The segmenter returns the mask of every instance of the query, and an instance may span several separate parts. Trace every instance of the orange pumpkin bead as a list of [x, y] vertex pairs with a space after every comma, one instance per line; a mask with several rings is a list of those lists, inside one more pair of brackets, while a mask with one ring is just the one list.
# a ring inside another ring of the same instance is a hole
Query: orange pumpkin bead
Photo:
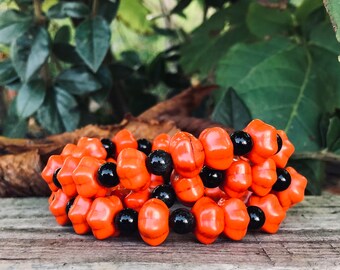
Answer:
[[214, 188], [206, 188], [205, 186], [204, 191], [204, 196], [208, 197], [212, 199], [216, 202], [218, 202], [221, 198], [225, 198], [226, 199], [230, 197], [222, 190], [218, 187]]
[[150, 174], [147, 169], [145, 163], [146, 159], [146, 155], [142, 152], [131, 148], [127, 148], [122, 150], [118, 156], [117, 161], [117, 173], [120, 179], [120, 182], [125, 188], [130, 189], [135, 191], [143, 189], [150, 184], [150, 180], [151, 178]]
[[298, 173], [295, 169], [291, 167], [287, 167], [286, 170], [287, 170], [291, 177], [291, 182], [289, 186], [286, 190], [279, 192], [275, 192], [275, 194], [284, 210], [288, 210], [289, 208], [302, 201], [303, 201], [304, 197], [304, 193], [307, 185], [307, 179], [302, 175]]
[[96, 198], [93, 202], [89, 211], [86, 219], [88, 224], [91, 228], [93, 233], [96, 238], [101, 240], [112, 236], [116, 236], [120, 233], [115, 226], [114, 219], [118, 212], [123, 209], [123, 205], [120, 199], [116, 196], [110, 196], [108, 197], [104, 197]]
[[75, 158], [71, 156], [67, 156], [65, 160], [63, 165], [58, 173], [57, 177], [60, 184], [61, 184], [63, 192], [67, 195], [71, 197], [75, 197], [78, 193], [77, 192], [76, 186], [73, 179], [72, 174], [75, 169], [78, 165], [80, 161], [80, 159], [79, 158]]
[[294, 145], [290, 142], [286, 134], [283, 130], [277, 130], [277, 134], [281, 137], [282, 141], [282, 147], [278, 153], [271, 157], [274, 161], [276, 164], [276, 166], [280, 168], [284, 168], [292, 154], [294, 153], [295, 149]]
[[223, 231], [224, 227], [224, 213], [222, 209], [211, 199], [207, 197], [201, 197], [195, 204], [191, 210], [194, 216], [196, 221], [196, 225], [194, 233], [198, 241], [204, 244], [210, 244], [214, 242]]
[[204, 186], [202, 181], [199, 175], [197, 175], [191, 178], [185, 178], [173, 171], [172, 175], [171, 176], [171, 183], [178, 199], [182, 203], [187, 206], [191, 206], [199, 199], [204, 195]]
[[105, 160], [107, 155], [107, 153], [102, 143], [98, 138], [93, 138], [83, 137], [81, 138], [80, 138], [77, 144], [78, 147], [87, 151], [87, 155], [95, 158]]
[[87, 215], [91, 207], [92, 203], [92, 199], [79, 196], [78, 195], [75, 199], [73, 204], [68, 213], [68, 216], [72, 223], [74, 231], [78, 234], [85, 234], [91, 231], [90, 227], [86, 221]]
[[149, 188], [146, 188], [146, 189], [138, 191], [132, 191], [125, 197], [123, 201], [126, 208], [130, 208], [133, 209], [138, 212], [146, 201], [150, 198], [150, 193]]
[[277, 136], [277, 131], [273, 126], [269, 125], [258, 119], [253, 119], [247, 126], [244, 130], [246, 132], [250, 135], [253, 141], [253, 147], [251, 151], [247, 154], [247, 158], [249, 158], [252, 162], [256, 164], [260, 164], [264, 162], [268, 158], [272, 156], [276, 153], [278, 149]]
[[199, 139], [203, 146], [205, 154], [205, 164], [210, 167], [217, 170], [226, 170], [230, 166], [233, 161], [233, 145], [231, 140], [227, 132], [223, 129], [219, 127], [214, 127], [212, 128], [208, 128], [202, 131], [199, 137]]
[[114, 195], [118, 197], [123, 201], [126, 196], [132, 191], [125, 188], [125, 187], [120, 184], [118, 184], [118, 185], [112, 188], [111, 189], [110, 195]]
[[53, 177], [56, 171], [62, 167], [64, 162], [65, 156], [55, 155], [51, 155], [53, 156], [50, 156], [46, 165], [41, 174], [42, 177], [48, 185], [51, 191], [56, 191], [59, 189], [58, 188], [53, 182]]
[[170, 152], [173, 162], [175, 170], [181, 175], [188, 178], [193, 177], [199, 174], [203, 166], [205, 157], [204, 152], [203, 146], [199, 140], [189, 133], [185, 132], [177, 132], [171, 139], [169, 148]]
[[286, 213], [280, 204], [280, 203], [276, 196], [272, 194], [269, 194], [263, 197], [253, 196], [252, 195], [249, 199], [248, 205], [251, 206], [256, 206], [258, 207], [264, 212], [265, 216], [265, 220], [264, 225], [263, 225], [261, 230], [262, 230], [268, 233], [276, 233], [278, 230], [280, 226], [286, 215]]
[[250, 219], [247, 211], [247, 207], [242, 200], [236, 198], [226, 199], [221, 198], [218, 204], [224, 212], [224, 234], [229, 238], [233, 240], [240, 240], [246, 235], [248, 226]]
[[99, 160], [95, 158], [91, 157], [83, 157], [76, 168], [73, 172], [72, 175], [78, 194], [84, 197], [88, 198], [97, 197], [101, 197], [105, 196], [108, 191], [107, 188], [100, 185], [97, 180], [98, 170], [105, 162], [104, 160]]
[[272, 187], [275, 183], [277, 179], [276, 167], [275, 162], [271, 159], [267, 159], [266, 161], [261, 164], [255, 165], [252, 168], [252, 183], [251, 188], [254, 193], [260, 196], [264, 196], [266, 195], [270, 192]]
[[64, 156], [71, 156], [77, 147], [75, 144], [66, 144], [66, 145], [63, 149], [61, 155]]
[[252, 179], [251, 168], [248, 162], [243, 160], [238, 160], [233, 162], [229, 168], [228, 168], [226, 173], [225, 180], [222, 185], [222, 189], [226, 192], [227, 195], [234, 198], [240, 198], [245, 195], [245, 194], [252, 183]]
[[163, 150], [167, 152], [169, 152], [169, 146], [171, 138], [171, 136], [167, 134], [163, 133], [155, 137], [152, 144], [152, 151], [157, 150]]
[[60, 188], [59, 190], [54, 193], [54, 196], [49, 206], [50, 211], [54, 216], [58, 224], [63, 226], [69, 224], [70, 221], [66, 212], [66, 206], [68, 202], [69, 202], [71, 198], [66, 195]]
[[130, 131], [126, 129], [123, 129], [119, 131], [112, 139], [116, 146], [116, 155], [118, 156], [123, 149], [130, 148], [136, 149], [138, 148], [138, 144], [136, 139], [135, 139], [133, 135]]
[[168, 221], [169, 217], [169, 210], [165, 203], [158, 199], [154, 198], [147, 201], [142, 207], [139, 212], [138, 219], [138, 229], [143, 241], [152, 246], [156, 246], [159, 245], [165, 241], [169, 233], [169, 225]]
[[151, 175], [151, 180], [150, 184], [149, 189], [152, 190], [156, 187], [160, 185], [164, 184], [164, 180], [163, 176], [152, 174]]

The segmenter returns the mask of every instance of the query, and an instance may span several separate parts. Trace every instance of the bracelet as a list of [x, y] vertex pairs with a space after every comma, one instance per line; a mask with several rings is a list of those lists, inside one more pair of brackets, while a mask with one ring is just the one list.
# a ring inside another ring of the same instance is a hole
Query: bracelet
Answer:
[[[259, 230], [269, 233], [276, 233], [285, 217], [287, 210], [303, 200], [307, 179], [291, 167], [285, 167], [295, 148], [285, 133], [258, 119], [254, 119], [241, 131], [236, 131], [230, 135], [223, 129], [219, 127], [208, 128], [202, 131], [198, 138], [187, 132], [178, 132], [171, 137], [167, 134], [160, 134], [151, 142], [146, 139], [135, 139], [131, 132], [124, 129], [118, 132], [112, 139], [82, 138], [75, 144], [67, 144], [60, 155], [51, 155], [41, 174], [52, 192], [49, 201], [49, 210], [55, 217], [57, 223], [61, 225], [72, 224], [74, 231], [78, 234], [87, 234], [91, 232], [98, 240], [137, 232], [148, 245], [157, 246], [164, 242], [170, 231], [181, 234], [193, 232], [199, 242], [210, 245], [222, 234], [233, 240], [241, 240], [248, 231]], [[169, 212], [176, 200], [184, 206]]]

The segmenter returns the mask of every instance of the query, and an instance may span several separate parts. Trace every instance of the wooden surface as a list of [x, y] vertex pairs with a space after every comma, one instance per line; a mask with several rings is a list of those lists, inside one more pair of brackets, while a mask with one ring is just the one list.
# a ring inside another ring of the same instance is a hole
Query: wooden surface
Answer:
[[13, 199], [0, 199], [0, 269], [53, 269], [57, 268], [80, 269], [168, 269], [273, 269], [340, 269], [340, 196], [325, 195], [322, 197], [307, 197], [305, 201], [295, 208], [290, 210], [278, 234], [272, 235], [260, 233], [252, 233], [248, 235], [240, 242], [232, 242], [222, 237], [214, 244], [206, 246], [195, 241], [193, 235], [187, 235], [183, 236], [172, 233], [164, 244], [158, 247], [151, 247], [144, 244], [138, 236], [127, 238], [114, 238], [103, 241], [96, 240], [92, 235], [82, 236], [76, 235], [70, 227], [59, 227], [47, 210], [47, 199], [43, 198]]

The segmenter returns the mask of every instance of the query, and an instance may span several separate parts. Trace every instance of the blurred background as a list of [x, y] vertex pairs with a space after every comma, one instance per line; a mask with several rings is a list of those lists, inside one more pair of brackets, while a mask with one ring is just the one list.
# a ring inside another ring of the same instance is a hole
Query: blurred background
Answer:
[[[340, 64], [338, 60], [340, 48], [328, 14], [321, 0], [123, 0], [76, 0], [72, 1], [52, 0], [0, 0], [0, 135], [8, 137], [44, 138], [49, 135], [73, 130], [91, 123], [104, 125], [120, 122], [128, 112], [136, 116], [158, 103], [174, 96], [190, 86], [203, 85], [219, 85], [217, 89], [191, 114], [196, 117], [211, 120], [235, 129], [242, 129], [252, 118], [259, 118], [286, 132], [297, 149], [291, 164], [309, 178], [308, 194], [320, 194], [323, 187], [339, 193], [340, 135]], [[340, 18], [339, 8], [329, 6], [328, 10], [333, 18]]]

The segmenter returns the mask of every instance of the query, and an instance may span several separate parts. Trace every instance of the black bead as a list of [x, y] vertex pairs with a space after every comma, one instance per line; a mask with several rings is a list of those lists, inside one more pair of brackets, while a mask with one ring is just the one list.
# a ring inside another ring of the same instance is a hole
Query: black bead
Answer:
[[291, 177], [288, 171], [284, 169], [280, 168], [278, 168], [276, 169], [277, 175], [277, 180], [271, 189], [278, 192], [286, 190], [289, 186], [291, 182]]
[[168, 174], [172, 171], [173, 165], [172, 159], [170, 154], [162, 150], [155, 150], [147, 157], [146, 161], [146, 165], [149, 172], [156, 175], [161, 175], [163, 176]]
[[193, 231], [193, 230], [195, 226], [195, 219], [193, 215], [188, 209], [184, 208], [178, 208], [171, 213], [169, 220], [169, 225], [175, 233], [181, 234], [185, 234]]
[[174, 204], [176, 199], [176, 195], [171, 185], [165, 184], [164, 184], [156, 187], [153, 191], [151, 195], [152, 198], [156, 198], [162, 200], [168, 207], [169, 208]]
[[278, 153], [282, 148], [283, 142], [281, 137], [278, 133], [277, 135], [277, 139], [278, 149], [276, 153]]
[[146, 154], [147, 155], [149, 155], [151, 152], [152, 146], [151, 142], [146, 139], [139, 139], [137, 140], [138, 146], [138, 150]]
[[58, 188], [61, 189], [62, 187], [57, 177], [58, 174], [61, 169], [62, 168], [58, 168], [54, 173], [53, 175], [53, 179], [52, 177], [54, 185]]
[[240, 156], [245, 155], [251, 151], [253, 146], [253, 142], [251, 136], [247, 133], [243, 131], [234, 131], [236, 132], [232, 133], [230, 137], [234, 147], [234, 155]]
[[101, 140], [101, 142], [107, 153], [107, 158], [111, 157], [114, 158], [116, 150], [116, 146], [115, 146], [114, 142], [113, 142], [109, 139], [107, 138], [105, 138]]
[[257, 230], [261, 228], [264, 225], [265, 221], [265, 215], [261, 208], [260, 208], [256, 206], [250, 206], [248, 207], [247, 208], [248, 214], [250, 218], [250, 221], [248, 225], [248, 230]]
[[205, 187], [210, 188], [214, 188], [219, 186], [222, 182], [224, 178], [224, 171], [212, 169], [212, 168], [205, 166], [201, 169], [200, 176], [202, 180]]
[[69, 200], [66, 205], [66, 214], [68, 214], [70, 209], [74, 203], [75, 198], [73, 198]]
[[138, 227], [138, 212], [130, 208], [125, 208], [118, 213], [115, 218], [115, 224], [120, 232], [123, 234], [128, 235], [132, 234], [137, 231]]
[[117, 167], [116, 164], [109, 162], [108, 162], [104, 164], [98, 169], [98, 174], [97, 178], [99, 183], [103, 186], [108, 187], [113, 187], [118, 185], [119, 183], [119, 178], [117, 173], [116, 170]]

